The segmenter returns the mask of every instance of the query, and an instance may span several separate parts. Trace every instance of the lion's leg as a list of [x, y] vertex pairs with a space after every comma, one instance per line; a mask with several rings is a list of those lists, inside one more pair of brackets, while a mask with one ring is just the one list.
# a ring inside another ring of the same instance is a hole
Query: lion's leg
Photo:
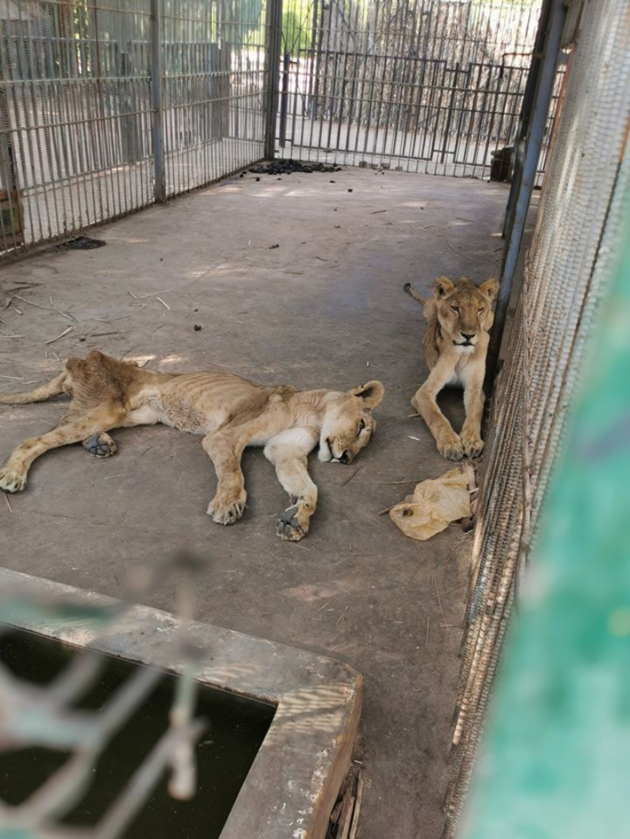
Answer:
[[276, 529], [280, 538], [289, 541], [299, 541], [308, 533], [311, 517], [314, 513], [317, 505], [318, 490], [308, 473], [307, 456], [317, 444], [319, 437], [317, 429], [301, 427], [284, 431], [269, 440], [263, 454], [274, 464], [279, 482], [289, 495], [291, 504], [281, 515], [277, 522]]
[[475, 370], [472, 374], [464, 378], [464, 401], [466, 416], [460, 435], [465, 454], [471, 457], [478, 457], [482, 452], [484, 444], [481, 438], [481, 424], [484, 403], [483, 384], [483, 366], [479, 371]]
[[463, 456], [464, 450], [460, 439], [438, 406], [436, 399], [438, 394], [451, 378], [453, 370], [451, 361], [442, 356], [438, 361], [426, 381], [412, 398], [411, 403], [418, 411], [427, 425], [435, 440], [440, 454], [450, 460], [460, 460]]
[[[105, 432], [101, 432], [92, 435], [87, 439], [83, 441], [83, 446], [89, 453], [98, 458], [103, 458], [111, 456], [116, 453], [117, 447], [115, 442], [110, 435]], [[140, 408], [130, 411], [118, 427], [124, 428], [133, 427], [141, 425], [149, 425], [156, 424], [159, 420], [157, 413], [154, 409], [149, 406], [142, 406]]]
[[203, 439], [202, 446], [212, 461], [217, 475], [218, 482], [216, 494], [208, 506], [207, 512], [215, 522], [226, 525], [232, 524], [241, 518], [245, 509], [247, 497], [241, 465], [241, 460], [244, 449], [249, 445], [262, 445], [285, 428], [288, 420], [286, 407], [281, 403], [272, 406], [258, 417], [234, 428], [226, 427], [210, 433]]
[[12, 493], [25, 489], [28, 471], [35, 459], [51, 449], [83, 441], [89, 436], [120, 425], [125, 416], [124, 408], [111, 405], [103, 405], [87, 411], [83, 414], [64, 422], [51, 431], [39, 437], [26, 439], [13, 451], [6, 464], [0, 471], [0, 489], [6, 492]]

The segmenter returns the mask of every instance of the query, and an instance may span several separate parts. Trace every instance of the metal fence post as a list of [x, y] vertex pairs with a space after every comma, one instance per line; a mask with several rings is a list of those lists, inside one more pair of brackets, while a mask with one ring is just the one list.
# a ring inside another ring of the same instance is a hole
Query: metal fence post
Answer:
[[152, 111], [152, 127], [155, 183], [154, 188], [155, 201], [163, 204], [166, 200], [165, 169], [163, 134], [162, 67], [162, 46], [161, 42], [162, 30], [162, 0], [151, 0], [151, 89]]
[[512, 287], [532, 193], [536, 177], [536, 172], [551, 102], [562, 41], [562, 34], [566, 17], [566, 8], [564, 0], [551, 0], [550, 16], [545, 39], [544, 54], [539, 72], [522, 166], [520, 182], [517, 186], [513, 201], [513, 215], [504, 252], [500, 287], [496, 307], [495, 321], [490, 340], [486, 373], [486, 391], [489, 396], [493, 386]]
[[282, 0], [267, 0], [266, 28], [267, 32], [267, 84], [265, 134], [265, 158], [270, 159], [275, 158], [276, 123], [277, 121], [281, 48], [282, 34]]

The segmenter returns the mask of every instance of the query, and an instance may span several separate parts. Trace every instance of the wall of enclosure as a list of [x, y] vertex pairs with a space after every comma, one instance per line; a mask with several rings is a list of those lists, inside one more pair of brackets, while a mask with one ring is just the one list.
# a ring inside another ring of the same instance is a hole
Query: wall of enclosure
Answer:
[[158, 196], [171, 196], [218, 179], [264, 156], [264, 113], [267, 95], [265, 0], [1, 0], [0, 17], [0, 253], [64, 235], [150, 204]]
[[[445, 836], [452, 836], [460, 813], [478, 749], [487, 706], [520, 579], [536, 536], [550, 474], [571, 423], [574, 398], [588, 368], [591, 340], [599, 322], [601, 304], [610, 292], [611, 262], [628, 232], [623, 226], [630, 193], [630, 155], [627, 148], [630, 113], [630, 20], [625, 0], [588, 0], [570, 5], [564, 36], [564, 46], [573, 45], [565, 95], [556, 129], [532, 243], [526, 261], [525, 281], [495, 392], [481, 487], [473, 560], [473, 577], [468, 607], [452, 754], [452, 776], [446, 803], [447, 821]], [[593, 442], [592, 458], [608, 443], [604, 439]], [[611, 428], [610, 434], [624, 433], [623, 429]]]
[[543, 0], [326, 0], [285, 0], [281, 43], [277, 139], [280, 156], [333, 161], [342, 164], [377, 166], [427, 173], [479, 177], [489, 176], [493, 152], [514, 143]]

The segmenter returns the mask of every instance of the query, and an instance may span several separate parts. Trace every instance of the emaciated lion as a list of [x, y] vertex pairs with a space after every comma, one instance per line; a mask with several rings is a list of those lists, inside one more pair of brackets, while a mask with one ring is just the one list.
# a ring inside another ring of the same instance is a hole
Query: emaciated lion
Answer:
[[376, 426], [371, 412], [383, 399], [384, 386], [375, 380], [347, 392], [328, 390], [299, 391], [294, 386], [261, 386], [227, 373], [168, 374], [140, 369], [135, 363], [117, 360], [94, 350], [85, 359], [70, 358], [60, 376], [26, 394], [1, 394], [0, 404], [20, 404], [42, 401], [64, 393], [73, 397], [63, 418], [53, 430], [39, 437], [27, 439], [17, 446], [0, 472], [0, 489], [12, 493], [25, 489], [30, 464], [47, 450], [79, 442], [96, 457], [106, 457], [116, 453], [116, 444], [107, 432], [111, 429], [162, 423], [183, 431], [203, 435], [202, 446], [214, 464], [218, 479], [217, 491], [207, 510], [215, 522], [228, 526], [242, 517], [247, 497], [240, 461], [246, 446], [264, 446], [264, 455], [274, 464], [279, 481], [290, 497], [290, 505], [276, 523], [279, 537], [296, 542], [308, 534], [310, 519], [316, 508], [318, 491], [307, 470], [307, 455], [319, 443], [319, 460], [351, 463], [361, 449], [367, 445]]
[[[431, 374], [410, 401], [426, 423], [436, 441], [439, 452], [448, 459], [458, 460], [465, 456], [476, 457], [481, 454], [484, 444], [481, 438], [481, 423], [484, 401], [483, 386], [490, 329], [494, 320], [493, 303], [499, 288], [498, 281], [490, 278], [477, 287], [467, 277], [462, 277], [455, 283], [443, 275], [433, 282], [434, 295], [425, 300], [407, 283], [403, 289], [423, 305], [427, 325], [423, 342], [426, 360]], [[456, 433], [438, 406], [435, 398], [446, 385], [461, 385], [464, 389], [464, 401], [466, 416], [460, 435]]]

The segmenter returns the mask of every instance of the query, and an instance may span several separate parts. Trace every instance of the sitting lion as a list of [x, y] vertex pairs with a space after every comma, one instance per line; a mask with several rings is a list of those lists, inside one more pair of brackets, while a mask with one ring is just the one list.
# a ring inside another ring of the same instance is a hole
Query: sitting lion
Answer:
[[[431, 372], [428, 378], [415, 394], [411, 402], [428, 426], [436, 441], [440, 454], [451, 460], [459, 460], [465, 455], [476, 457], [481, 454], [484, 444], [480, 435], [484, 400], [483, 387], [489, 332], [494, 320], [493, 305], [499, 286], [495, 279], [488, 279], [477, 288], [467, 277], [460, 278], [456, 284], [446, 277], [439, 277], [433, 282], [434, 296], [425, 300], [407, 283], [403, 289], [423, 305], [427, 326], [423, 341], [426, 360]], [[460, 436], [456, 433], [437, 405], [436, 397], [445, 385], [463, 385], [466, 417]]]
[[371, 412], [383, 399], [384, 386], [375, 380], [346, 393], [329, 390], [299, 391], [294, 386], [261, 386], [227, 373], [168, 374], [143, 370], [133, 363], [117, 360], [94, 350], [84, 360], [70, 357], [63, 372], [50, 382], [26, 394], [3, 394], [0, 403], [19, 404], [42, 401], [66, 392], [74, 397], [60, 423], [51, 431], [39, 437], [27, 439], [17, 446], [0, 472], [0, 489], [10, 493], [25, 489], [29, 468], [35, 459], [50, 449], [83, 441], [83, 446], [96, 457], [108, 457], [116, 452], [116, 443], [107, 433], [110, 429], [162, 423], [186, 432], [204, 435], [202, 444], [213, 463], [218, 479], [217, 491], [207, 510], [215, 522], [228, 526], [242, 517], [247, 499], [241, 465], [243, 450], [250, 445], [264, 446], [264, 454], [274, 465], [280, 482], [292, 501], [276, 524], [279, 537], [296, 542], [308, 534], [310, 518], [316, 510], [318, 491], [307, 472], [307, 455], [319, 442], [319, 460], [350, 463], [368, 443], [376, 426]]

